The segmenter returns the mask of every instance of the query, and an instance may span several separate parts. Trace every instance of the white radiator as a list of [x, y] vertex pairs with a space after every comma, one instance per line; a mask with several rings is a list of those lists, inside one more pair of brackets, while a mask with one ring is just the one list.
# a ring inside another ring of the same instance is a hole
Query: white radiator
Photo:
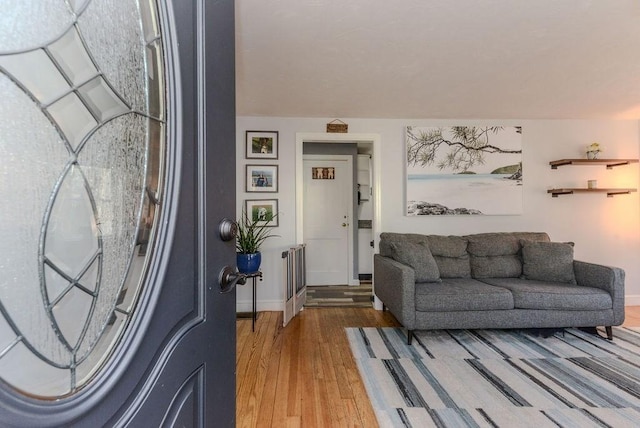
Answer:
[[306, 300], [306, 274], [305, 251], [305, 244], [301, 244], [282, 252], [283, 265], [284, 271], [284, 301], [283, 326], [286, 326], [288, 322], [301, 311]]

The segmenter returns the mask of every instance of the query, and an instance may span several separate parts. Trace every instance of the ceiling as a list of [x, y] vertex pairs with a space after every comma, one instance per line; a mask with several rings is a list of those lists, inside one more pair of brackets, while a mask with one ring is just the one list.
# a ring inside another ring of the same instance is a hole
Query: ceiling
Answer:
[[357, 118], [606, 119], [640, 119], [640, 3], [636, 0], [347, 0], [236, 0], [236, 80], [237, 116], [250, 116]]

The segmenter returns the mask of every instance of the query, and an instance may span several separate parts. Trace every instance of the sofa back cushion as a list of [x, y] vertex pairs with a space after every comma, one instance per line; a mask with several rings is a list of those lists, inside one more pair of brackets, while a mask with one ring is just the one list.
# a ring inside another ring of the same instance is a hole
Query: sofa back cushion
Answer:
[[387, 257], [392, 257], [392, 253], [390, 244], [396, 242], [407, 242], [430, 245], [425, 235], [415, 234], [406, 233], [408, 234], [399, 233], [385, 232], [380, 235], [379, 251], [380, 255]]
[[381, 234], [381, 238], [379, 246], [379, 251], [380, 255], [393, 258], [390, 244], [394, 242], [408, 242], [426, 244], [430, 250], [438, 268], [440, 278], [471, 278], [471, 269], [469, 263], [469, 256], [467, 253], [467, 238], [455, 236], [426, 235], [406, 233], [407, 234], [386, 232]]
[[437, 264], [432, 255], [429, 248], [426, 243], [418, 243], [403, 241], [390, 242], [391, 258], [397, 261], [413, 268], [415, 275], [415, 282], [419, 283], [424, 282], [440, 282], [440, 276]]
[[458, 236], [427, 235], [427, 237], [431, 251], [439, 269], [441, 278], [471, 278], [471, 270], [469, 262], [469, 256], [467, 252], [467, 246], [468, 242], [466, 238]]
[[530, 232], [500, 232], [496, 233], [484, 233], [465, 236], [468, 241], [468, 245], [467, 250], [470, 256], [470, 260], [471, 274], [473, 278], [519, 278], [522, 274], [522, 267], [521, 240], [546, 242], [550, 241], [549, 237], [546, 233]]

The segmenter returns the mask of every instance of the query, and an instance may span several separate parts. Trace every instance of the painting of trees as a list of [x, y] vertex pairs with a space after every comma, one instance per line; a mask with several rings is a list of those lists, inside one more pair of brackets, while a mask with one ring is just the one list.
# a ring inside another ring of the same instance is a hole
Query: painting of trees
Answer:
[[406, 172], [407, 176], [406, 193], [407, 215], [516, 215], [522, 213], [522, 128], [518, 126], [473, 126], [421, 127], [407, 126], [406, 131]]
[[[467, 172], [472, 167], [479, 164], [485, 164], [485, 154], [505, 153], [516, 154], [521, 153], [521, 149], [516, 150], [502, 148], [491, 144], [491, 137], [505, 128], [495, 126], [489, 127], [461, 126], [454, 126], [449, 128], [421, 128], [407, 127], [407, 163], [411, 166], [422, 166], [431, 165], [437, 162], [437, 166], [440, 170], [450, 168], [457, 172]], [[438, 152], [446, 149], [446, 156], [437, 158]], [[444, 129], [448, 131], [445, 139]], [[522, 129], [517, 126], [519, 134]]]

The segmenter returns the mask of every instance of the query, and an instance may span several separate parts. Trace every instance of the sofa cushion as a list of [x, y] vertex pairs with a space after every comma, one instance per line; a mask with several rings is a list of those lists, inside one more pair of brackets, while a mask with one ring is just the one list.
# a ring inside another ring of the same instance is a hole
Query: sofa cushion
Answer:
[[468, 245], [467, 250], [470, 256], [471, 277], [476, 278], [511, 277], [518, 279], [522, 274], [521, 246], [520, 242], [523, 238], [532, 241], [549, 241], [549, 236], [545, 233], [529, 232], [500, 232], [496, 233], [484, 233], [465, 236], [468, 241]]
[[576, 284], [573, 266], [573, 243], [545, 242], [537, 242], [522, 240], [523, 276], [525, 279]]
[[511, 278], [489, 278], [481, 280], [488, 284], [510, 290], [513, 296], [515, 309], [571, 310], [597, 310], [612, 309], [613, 305], [610, 294], [602, 289], [562, 283]]
[[430, 249], [438, 266], [441, 278], [471, 278], [471, 271], [467, 246], [468, 242], [464, 237], [454, 236], [428, 235], [427, 237]]
[[391, 251], [390, 244], [396, 242], [403, 242], [422, 243], [429, 246], [429, 242], [426, 235], [406, 233], [383, 232], [380, 236], [379, 251], [380, 255], [387, 257], [391, 257]]
[[478, 279], [496, 277], [517, 278], [522, 275], [522, 263], [520, 257], [514, 253], [513, 255], [493, 256], [487, 256], [479, 257], [471, 255], [470, 260], [470, 264], [472, 277]]
[[509, 290], [491, 285], [469, 278], [448, 278], [439, 283], [416, 283], [416, 310], [440, 312], [453, 311], [474, 311], [507, 310], [514, 308], [513, 296]]
[[437, 265], [428, 246], [424, 243], [417, 243], [404, 241], [390, 242], [390, 255], [394, 260], [414, 268], [416, 282], [436, 282], [440, 281], [440, 277]]
[[464, 237], [453, 236], [427, 235], [408, 233], [383, 232], [380, 237], [379, 250], [380, 255], [387, 257], [391, 257], [391, 252], [390, 245], [394, 242], [404, 242], [423, 243], [428, 246], [438, 267], [440, 278], [471, 278], [471, 271], [467, 249], [467, 241]]
[[465, 237], [468, 241], [467, 251], [472, 255], [479, 256], [494, 256], [518, 254], [521, 248], [521, 240], [541, 242], [550, 242], [549, 236], [543, 232], [498, 232], [496, 233], [484, 233], [469, 235]]

